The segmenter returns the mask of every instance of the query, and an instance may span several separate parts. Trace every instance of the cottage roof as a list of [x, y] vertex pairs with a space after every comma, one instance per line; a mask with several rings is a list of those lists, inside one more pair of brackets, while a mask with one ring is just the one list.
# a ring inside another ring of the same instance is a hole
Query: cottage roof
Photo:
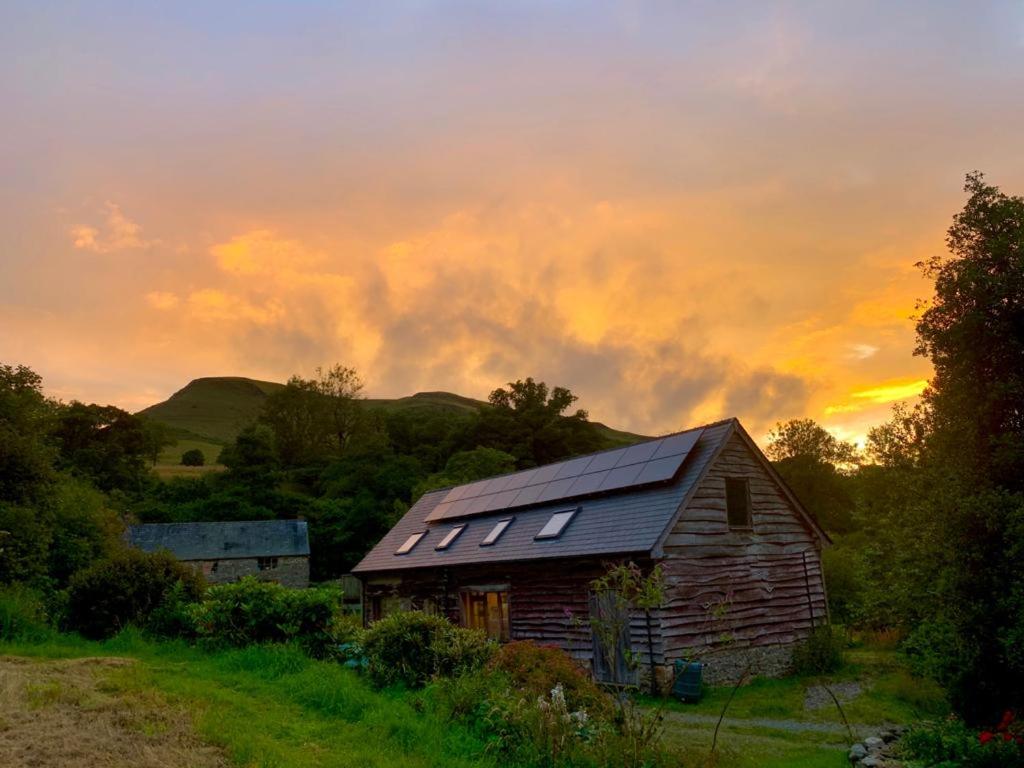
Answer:
[[[362, 573], [494, 562], [652, 552], [718, 451], [739, 426], [734, 418], [679, 433], [699, 435], [672, 476], [666, 480], [504, 509], [467, 516], [437, 518], [435, 508], [460, 494], [448, 488], [424, 494], [394, 527], [352, 571]], [[556, 512], [579, 509], [559, 537], [535, 538]], [[493, 545], [480, 546], [499, 521], [515, 518]], [[458, 525], [466, 527], [444, 550], [435, 548]], [[411, 536], [427, 532], [406, 554], [395, 554]], [[665, 437], [649, 443], [666, 442]]]
[[128, 527], [126, 535], [129, 544], [148, 552], [165, 549], [182, 561], [230, 559], [279, 556], [309, 556], [307, 522], [298, 520], [268, 520], [236, 522], [199, 522], [137, 525]]

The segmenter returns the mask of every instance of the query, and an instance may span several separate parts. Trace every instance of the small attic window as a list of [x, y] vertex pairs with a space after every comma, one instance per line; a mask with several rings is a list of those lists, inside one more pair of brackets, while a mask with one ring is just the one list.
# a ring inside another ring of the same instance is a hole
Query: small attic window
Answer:
[[396, 550], [395, 555], [403, 555], [409, 553], [426, 534], [426, 530], [421, 532], [410, 535], [400, 547]]
[[751, 499], [748, 479], [739, 477], [726, 478], [727, 514], [729, 527], [735, 529], [752, 529]]
[[464, 524], [453, 527], [435, 547], [436, 550], [445, 550], [455, 541], [467, 526]]
[[500, 537], [509, 525], [513, 522], [514, 518], [509, 517], [498, 521], [492, 529], [483, 540], [479, 546], [489, 546], [495, 544]]
[[541, 530], [533, 537], [537, 540], [548, 539], [555, 539], [559, 537], [579, 510], [579, 507], [569, 510], [555, 512]]

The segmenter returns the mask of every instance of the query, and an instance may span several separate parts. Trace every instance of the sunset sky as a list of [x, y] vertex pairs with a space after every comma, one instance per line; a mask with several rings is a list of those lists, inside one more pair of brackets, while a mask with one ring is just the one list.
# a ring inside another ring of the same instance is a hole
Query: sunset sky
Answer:
[[549, 2], [531, 3], [2, 3], [0, 12], [0, 362], [28, 364], [43, 375], [52, 395], [140, 409], [200, 376], [240, 375], [279, 381], [338, 361], [358, 368], [372, 397], [442, 389], [482, 398], [498, 384], [528, 375], [571, 388], [596, 420], [649, 435], [735, 414], [759, 437], [777, 420], [810, 415], [843, 437], [859, 437], [900, 399], [916, 396], [931, 372], [927, 361], [912, 356], [914, 301], [931, 293], [913, 263], [943, 250], [945, 229], [963, 202], [963, 174], [977, 168], [1007, 192], [1024, 193], [1024, 4]]

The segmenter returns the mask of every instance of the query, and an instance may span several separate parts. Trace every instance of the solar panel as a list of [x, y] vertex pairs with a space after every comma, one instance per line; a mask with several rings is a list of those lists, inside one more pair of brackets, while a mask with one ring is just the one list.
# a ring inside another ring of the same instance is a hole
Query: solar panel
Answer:
[[426, 518], [426, 522], [463, 517], [644, 485], [669, 481], [677, 474], [686, 458], [700, 437], [702, 430], [698, 429], [634, 445], [559, 462], [494, 478], [490, 478], [452, 488]]

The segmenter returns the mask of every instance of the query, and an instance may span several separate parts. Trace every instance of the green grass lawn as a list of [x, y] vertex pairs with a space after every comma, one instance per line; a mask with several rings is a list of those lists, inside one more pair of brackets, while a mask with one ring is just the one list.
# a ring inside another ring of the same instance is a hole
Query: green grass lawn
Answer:
[[135, 658], [138, 663], [105, 671], [104, 690], [132, 695], [159, 692], [170, 705], [186, 707], [191, 712], [197, 733], [205, 740], [223, 748], [235, 764], [265, 768], [304, 768], [316, 766], [409, 766], [419, 768], [450, 766], [488, 766], [492, 764], [484, 755], [484, 745], [460, 726], [441, 721], [417, 706], [418, 697], [409, 693], [374, 692], [354, 673], [334, 663], [312, 661], [296, 649], [284, 647], [254, 648], [207, 653], [180, 643], [150, 643], [132, 632], [98, 644], [63, 637], [43, 644], [0, 644], [1, 654], [48, 659], [108, 656]]
[[[224, 466], [216, 463], [223, 446], [209, 441], [188, 437], [190, 438], [179, 438], [176, 444], [168, 446], [163, 449], [153, 470], [160, 478], [165, 480], [175, 477], [197, 477], [206, 473], [224, 470]], [[181, 456], [190, 449], [198, 449], [203, 453], [205, 461], [204, 466], [197, 467], [181, 465]]]
[[[864, 690], [861, 694], [841, 704], [847, 719], [852, 723], [875, 725], [887, 723], [903, 724], [948, 713], [948, 705], [940, 688], [931, 681], [913, 677], [905, 668], [895, 651], [870, 648], [855, 648], [847, 651], [847, 663], [837, 672], [823, 677], [804, 677], [794, 676], [781, 679], [758, 678], [738, 689], [728, 710], [727, 717], [742, 719], [781, 719], [815, 723], [843, 723], [839, 713], [833, 704], [807, 710], [804, 705], [807, 688], [814, 685], [858, 682]], [[668, 705], [672, 710], [687, 713], [717, 716], [733, 690], [728, 687], [708, 687], [701, 702], [685, 704], [674, 700]]]
[[[285, 647], [253, 647], [239, 650], [207, 651], [179, 642], [152, 642], [129, 630], [110, 641], [97, 643], [59, 634], [44, 643], [0, 644], [0, 654], [45, 659], [92, 657], [128, 657], [137, 663], [104, 670], [106, 690], [122, 692], [127, 698], [158, 694], [171, 706], [189, 710], [199, 737], [224, 749], [234, 764], [267, 768], [303, 768], [317, 766], [494, 766], [482, 741], [460, 725], [443, 720], [431, 710], [426, 698], [417, 692], [372, 690], [357, 674], [334, 663], [310, 660], [296, 649]], [[834, 706], [808, 711], [803, 707], [806, 688], [823, 680], [834, 683], [858, 680], [865, 692], [844, 705], [848, 718], [856, 724], [905, 723], [944, 712], [942, 696], [926, 682], [909, 677], [892, 651], [851, 650], [849, 663], [839, 672], [826, 678], [759, 679], [739, 689], [722, 725], [714, 765], [723, 768], [842, 768], [850, 742]], [[679, 751], [682, 766], [707, 766], [714, 725], [731, 688], [710, 688], [699, 704], [666, 703], [665, 740]], [[815, 732], [768, 727], [750, 721], [763, 719], [791, 721], [825, 727]], [[686, 715], [696, 715], [697, 722], [687, 721]]]

